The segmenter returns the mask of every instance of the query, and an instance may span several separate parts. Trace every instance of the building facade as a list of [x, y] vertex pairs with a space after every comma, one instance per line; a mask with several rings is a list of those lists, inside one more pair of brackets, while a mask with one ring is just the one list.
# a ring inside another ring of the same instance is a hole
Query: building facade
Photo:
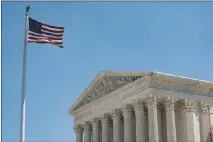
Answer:
[[76, 101], [69, 111], [69, 114], [73, 115], [75, 123], [74, 129], [76, 134], [76, 142], [213, 142], [213, 83], [211, 82], [199, 80], [167, 74], [155, 72], [100, 72], [97, 76], [90, 84]]

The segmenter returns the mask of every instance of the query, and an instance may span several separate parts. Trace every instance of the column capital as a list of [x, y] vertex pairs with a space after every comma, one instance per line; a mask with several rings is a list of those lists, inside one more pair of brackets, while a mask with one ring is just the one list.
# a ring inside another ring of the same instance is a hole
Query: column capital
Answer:
[[158, 130], [158, 124], [157, 111], [157, 97], [154, 95], [148, 95], [150, 96], [146, 96], [145, 100], [147, 104], [148, 108], [148, 120], [149, 124], [148, 122], [149, 130], [148, 128], [149, 134], [149, 141], [152, 142], [159, 142], [159, 135], [158, 131], [156, 133], [156, 130]]
[[133, 104], [135, 112], [139, 111], [143, 111], [144, 109], [143, 110], [144, 104], [145, 103], [141, 100], [137, 100], [134, 104], [134, 106]]
[[146, 96], [145, 99], [144, 99], [147, 105], [148, 106], [152, 106], [156, 108], [157, 106], [157, 97], [153, 95], [148, 95], [150, 96]]
[[78, 124], [79, 125], [75, 125], [73, 128], [76, 134], [83, 134], [83, 129], [82, 125]]
[[100, 118], [101, 122], [109, 121], [110, 117], [110, 114], [106, 113], [103, 115], [104, 116]]
[[110, 114], [106, 113], [108, 114], [104, 114], [104, 116], [100, 118], [102, 126], [102, 128], [104, 124], [110, 125], [111, 121], [110, 118]]
[[174, 110], [175, 106], [175, 100], [173, 98], [169, 97], [165, 97], [164, 100], [164, 104], [166, 108], [169, 108]]
[[112, 111], [112, 117], [113, 119], [118, 116], [121, 116], [121, 110], [120, 109], [116, 109]]
[[123, 115], [132, 115], [132, 109], [131, 105], [125, 105], [124, 108], [122, 108]]
[[94, 118], [92, 122], [92, 128], [99, 128], [100, 126], [100, 119], [98, 118]]
[[91, 125], [92, 124], [88, 121], [86, 121], [83, 126], [84, 131], [91, 131], [92, 130]]
[[179, 103], [180, 107], [189, 111], [193, 111], [193, 101], [192, 101], [185, 99], [184, 100], [180, 100]]
[[108, 122], [108, 126], [111, 127], [113, 126], [113, 123], [110, 119]]
[[204, 113], [206, 113], [210, 112], [210, 105], [202, 101], [200, 104], [201, 111]]

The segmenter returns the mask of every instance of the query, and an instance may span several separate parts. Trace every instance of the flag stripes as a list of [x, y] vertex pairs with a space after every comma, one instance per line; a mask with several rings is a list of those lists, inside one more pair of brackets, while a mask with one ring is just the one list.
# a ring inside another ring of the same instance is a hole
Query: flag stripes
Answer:
[[32, 37], [42, 37], [40, 38], [44, 37], [42, 38], [48, 38], [58, 40], [62, 40], [62, 36], [58, 37], [53, 36], [49, 35], [39, 35], [35, 33], [29, 31], [28, 35], [30, 35]]
[[45, 24], [39, 22], [31, 18], [29, 18], [29, 23], [28, 38], [28, 42], [38, 43], [42, 44], [46, 43], [53, 44], [61, 48], [63, 47], [63, 43], [62, 39], [63, 39], [64, 28], [62, 27], [58, 27]]

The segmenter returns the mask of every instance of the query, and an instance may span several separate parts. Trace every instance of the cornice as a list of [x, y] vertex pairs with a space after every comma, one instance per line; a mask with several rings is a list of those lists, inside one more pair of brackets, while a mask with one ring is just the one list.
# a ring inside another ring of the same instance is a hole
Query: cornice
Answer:
[[208, 85], [212, 86], [213, 84], [213, 82], [208, 81], [204, 80], [201, 80], [187, 77], [179, 76], [171, 74], [168, 74], [159, 72], [155, 72], [154, 71], [153, 76], [156, 76], [160, 78], [160, 77], [164, 77], [178, 81], [184, 81], [186, 83], [196, 83], [202, 85]]
[[[154, 88], [159, 89], [176, 92], [185, 93], [196, 95], [201, 95], [206, 96], [213, 97], [213, 84], [212, 82], [204, 81], [177, 76], [166, 74], [158, 73], [154, 73], [148, 72], [150, 73], [143, 73], [143, 77], [140, 78], [119, 88], [118, 89], [111, 92], [101, 98], [94, 100], [83, 106], [75, 110], [68, 112], [71, 114], [75, 116], [79, 114], [81, 112], [90, 112], [90, 106], [95, 105], [101, 104], [114, 98], [122, 95], [124, 99], [140, 92], [145, 90], [149, 88]], [[100, 76], [103, 76], [103, 73], [97, 77], [100, 78]], [[113, 73], [108, 73], [108, 75], [113, 75]]]

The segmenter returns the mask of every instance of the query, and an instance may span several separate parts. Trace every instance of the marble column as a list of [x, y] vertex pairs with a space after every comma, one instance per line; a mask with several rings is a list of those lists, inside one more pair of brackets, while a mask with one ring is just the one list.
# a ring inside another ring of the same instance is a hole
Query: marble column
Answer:
[[211, 105], [209, 105], [208, 109], [209, 107], [209, 113], [210, 127], [210, 141], [212, 141], [213, 142], [213, 106]]
[[133, 112], [132, 119], [132, 142], [136, 142], [136, 123], [135, 114]]
[[113, 123], [110, 119], [109, 124], [109, 142], [113, 142]]
[[148, 110], [148, 114], [149, 130], [149, 142], [159, 142], [158, 127], [157, 112], [157, 100], [156, 96], [150, 95], [151, 96], [147, 96], [145, 99], [145, 100], [147, 104]]
[[201, 113], [201, 117], [200, 126], [201, 132], [200, 130], [201, 136], [201, 141], [210, 141], [210, 135], [209, 133], [211, 132], [209, 132], [211, 128], [210, 119], [209, 105], [204, 102], [201, 102], [200, 105], [201, 109], [200, 107]]
[[164, 142], [163, 139], [163, 129], [162, 124], [163, 126], [162, 119], [162, 104], [159, 104], [157, 107], [157, 116], [158, 124], [158, 128], [159, 142]]
[[145, 142], [149, 142], [149, 129], [148, 116], [148, 109], [146, 105], [144, 108], [144, 122], [145, 122], [144, 126], [145, 136], [144, 134], [145, 138]]
[[192, 142], [195, 141], [194, 123], [194, 119], [193, 116], [194, 112], [193, 107], [193, 101], [189, 101], [185, 99], [186, 100], [182, 100], [179, 102], [182, 108], [182, 113], [181, 111], [182, 119], [183, 120], [181, 126], [182, 124], [182, 136], [184, 140], [184, 141], [188, 142]]
[[[167, 142], [167, 133], [166, 120], [166, 111], [164, 106], [162, 107], [161, 108], [161, 122], [162, 126], [161, 124], [162, 132], [162, 136], [161, 139], [162, 137], [162, 142]], [[184, 141], [178, 141], [181, 142], [186, 142]]]
[[176, 130], [175, 115], [175, 111], [174, 113], [175, 106], [175, 102], [172, 98], [168, 97], [169, 98], [165, 98], [165, 102], [164, 102], [166, 110], [166, 118], [167, 134], [167, 141], [170, 142], [175, 142], [177, 141], [176, 134]]
[[93, 142], [100, 142], [100, 120], [97, 118], [95, 118], [92, 122], [93, 136]]
[[187, 136], [188, 142], [195, 141], [195, 137], [194, 126], [194, 116], [193, 116], [194, 114], [193, 101], [186, 101], [186, 117], [187, 123], [186, 121], [187, 125]]
[[178, 142], [186, 142], [188, 141], [187, 134], [187, 115], [186, 100], [179, 100], [178, 102], [177, 100], [176, 107], [177, 121], [176, 119], [178, 125], [176, 126], [177, 130], [177, 138]]
[[106, 113], [102, 119], [101, 117], [102, 125], [102, 142], [109, 142], [109, 115], [107, 114]]
[[126, 105], [123, 109], [124, 124], [124, 142], [132, 142], [132, 129], [131, 131], [132, 125], [132, 109], [130, 105]]
[[91, 142], [93, 142], [93, 131], [91, 131]]
[[120, 137], [120, 142], [124, 142], [124, 119], [122, 115], [121, 117], [121, 121], [120, 126], [121, 124], [120, 130], [120, 134], [121, 132]]
[[84, 125], [84, 142], [91, 142], [91, 132], [92, 128], [91, 127], [91, 123], [89, 122], [85, 122]]
[[74, 128], [74, 129], [76, 136], [76, 142], [83, 142], [83, 129], [81, 125], [76, 125]]
[[99, 132], [100, 136], [100, 142], [102, 139], [102, 129], [101, 124], [99, 130], [101, 131]]
[[142, 101], [137, 101], [134, 105], [135, 114], [136, 120], [136, 142], [144, 142], [145, 138], [144, 123], [145, 125], [144, 121], [145, 123], [144, 119], [145, 121], [144, 116], [144, 106]]
[[176, 128], [176, 132], [177, 142], [179, 142], [183, 141], [181, 137], [182, 137], [181, 132], [182, 134], [181, 129], [181, 120], [182, 122], [181, 118], [182, 120], [181, 113], [181, 109], [179, 105], [179, 101], [176, 101], [175, 108], [175, 114]]
[[113, 122], [113, 142], [121, 142], [121, 114], [120, 110], [116, 109], [118, 110], [114, 110], [112, 114]]

